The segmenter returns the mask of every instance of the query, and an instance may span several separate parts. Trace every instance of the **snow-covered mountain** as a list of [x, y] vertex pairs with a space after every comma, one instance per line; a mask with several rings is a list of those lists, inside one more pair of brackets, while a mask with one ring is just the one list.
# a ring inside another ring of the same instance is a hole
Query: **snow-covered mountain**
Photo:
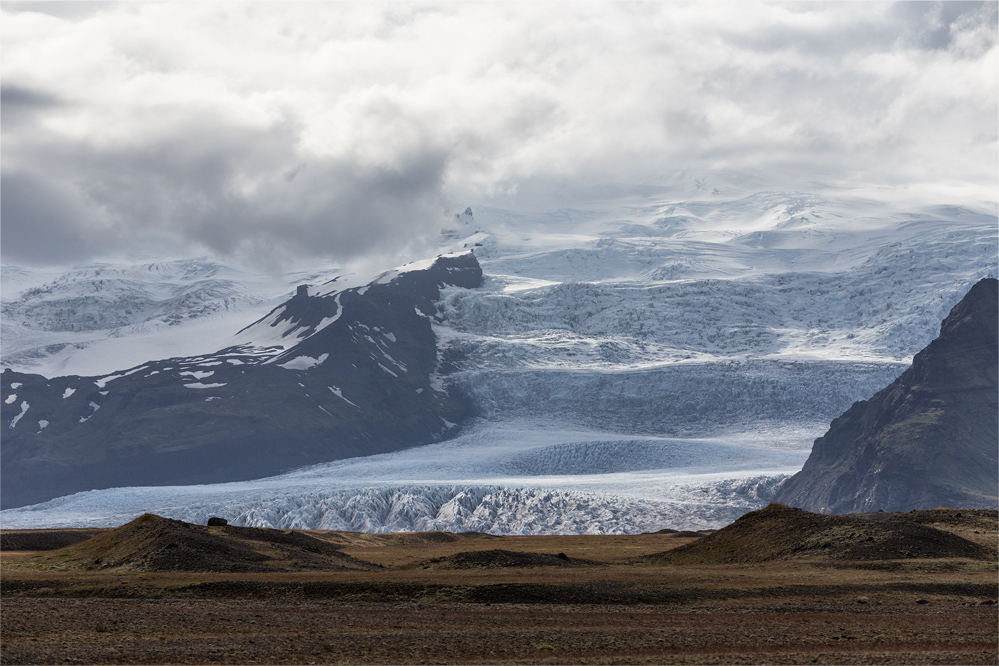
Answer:
[[435, 325], [440, 371], [473, 402], [479, 415], [447, 443], [322, 465], [275, 478], [220, 485], [92, 491], [0, 514], [5, 524], [114, 524], [146, 510], [185, 520], [221, 513], [237, 524], [354, 529], [480, 529], [497, 532], [613, 532], [718, 525], [770, 499], [779, 481], [800, 469], [814, 440], [855, 400], [867, 398], [894, 379], [935, 335], [945, 314], [978, 279], [996, 274], [997, 222], [994, 207], [909, 207], [845, 195], [728, 191], [679, 200], [648, 196], [580, 203], [573, 209], [522, 211], [478, 207], [455, 217], [441, 233], [441, 252], [474, 251], [486, 278], [480, 288], [446, 287], [441, 293]]
[[294, 296], [259, 321], [238, 331], [224, 348], [208, 354], [155, 360], [104, 376], [44, 376], [5, 369], [2, 375], [3, 420], [8, 424], [3, 440], [1, 500], [5, 507], [20, 506], [79, 491], [124, 485], [222, 482], [258, 478], [308, 464], [402, 449], [439, 440], [471, 410], [461, 393], [449, 394], [437, 376], [437, 346], [431, 323], [442, 284], [471, 288], [481, 284], [481, 268], [470, 253], [439, 257], [422, 267], [384, 273], [364, 287], [345, 287], [338, 279], [319, 286], [300, 285]]
[[63, 374], [92, 375], [109, 373], [157, 358], [195, 355], [223, 347], [234, 331], [250, 324], [293, 294], [298, 283], [321, 283], [343, 274], [342, 269], [321, 266], [309, 271], [282, 274], [246, 272], [205, 258], [129, 264], [90, 264], [63, 271], [3, 266], [0, 281], [3, 295], [0, 317], [3, 345], [0, 367], [52, 376]]

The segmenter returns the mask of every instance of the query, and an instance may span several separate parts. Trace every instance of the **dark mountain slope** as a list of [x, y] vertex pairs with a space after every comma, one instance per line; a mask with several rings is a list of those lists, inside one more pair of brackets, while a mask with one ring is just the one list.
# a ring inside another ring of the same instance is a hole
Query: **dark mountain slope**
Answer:
[[330, 284], [310, 296], [308, 287], [235, 338], [246, 343], [205, 356], [154, 361], [107, 377], [45, 377], [7, 371], [2, 374], [2, 442], [0, 499], [3, 509], [35, 503], [79, 491], [117, 486], [213, 483], [263, 477], [308, 464], [391, 451], [439, 440], [471, 413], [471, 404], [455, 391], [448, 392], [431, 379], [438, 367], [438, 351], [431, 323], [442, 285], [480, 286], [483, 274], [473, 255], [440, 257], [429, 268], [387, 275], [369, 285], [334, 293]]
[[997, 300], [999, 296], [996, 279], [985, 279], [976, 284], [942, 323], [940, 336], [914, 357], [912, 366], [890, 385], [868, 400], [855, 403], [848, 411], [833, 421], [827, 434], [816, 440], [804, 468], [781, 488], [774, 501], [814, 511], [835, 514], [880, 510], [903, 511], [944, 506], [995, 508], [999, 499], [999, 391], [997, 387]]

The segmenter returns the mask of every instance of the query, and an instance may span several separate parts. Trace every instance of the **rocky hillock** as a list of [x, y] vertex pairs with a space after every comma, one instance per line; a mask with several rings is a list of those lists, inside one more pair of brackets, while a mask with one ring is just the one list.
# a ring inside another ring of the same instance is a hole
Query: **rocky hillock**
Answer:
[[128, 523], [85, 541], [41, 556], [32, 566], [42, 568], [130, 571], [236, 572], [257, 572], [323, 570], [369, 570], [375, 566], [344, 554], [334, 545], [300, 532], [229, 526], [207, 527], [164, 518], [151, 514], [145, 514]]
[[[765, 508], [745, 515], [731, 524], [692, 543], [644, 559], [663, 564], [717, 564], [746, 563], [817, 558], [840, 560], [893, 560], [915, 558], [955, 558], [992, 559], [996, 551], [952, 533], [923, 524], [929, 518], [924, 515], [912, 520], [907, 514], [888, 514], [828, 516], [773, 503]], [[969, 515], [967, 520], [973, 522], [984, 517]], [[995, 512], [979, 512], [991, 514], [991, 521], [995, 523]]]

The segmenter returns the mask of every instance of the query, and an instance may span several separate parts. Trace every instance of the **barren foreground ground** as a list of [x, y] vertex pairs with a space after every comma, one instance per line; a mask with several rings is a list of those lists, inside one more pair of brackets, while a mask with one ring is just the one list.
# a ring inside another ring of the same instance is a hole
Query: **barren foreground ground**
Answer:
[[[313, 532], [359, 560], [381, 566], [367, 569], [244, 573], [90, 569], [71, 566], [59, 553], [25, 554], [3, 551], [0, 662], [7, 663], [672, 663], [999, 664], [996, 561], [954, 557], [860, 562], [818, 558], [757, 563], [665, 564], [650, 556], [699, 540], [676, 535], [495, 537], [484, 535], [365, 535]], [[987, 522], [950, 528], [986, 546], [995, 544], [995, 527]]]
[[996, 615], [994, 607], [928, 606], [915, 608], [901, 604], [860, 609], [842, 603], [810, 606], [762, 604], [732, 607], [627, 605], [485, 604], [249, 600], [49, 599], [4, 599], [3, 663], [531, 663], [677, 663], [996, 664]]

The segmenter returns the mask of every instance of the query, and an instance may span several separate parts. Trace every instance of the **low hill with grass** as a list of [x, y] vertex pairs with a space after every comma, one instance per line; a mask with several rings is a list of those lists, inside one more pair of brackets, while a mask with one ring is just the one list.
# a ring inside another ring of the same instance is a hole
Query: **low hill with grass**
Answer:
[[721, 530], [687, 545], [642, 559], [663, 564], [708, 564], [749, 563], [816, 558], [840, 560], [890, 560], [914, 558], [964, 558], [984, 560], [996, 559], [995, 549], [924, 523], [953, 521], [958, 523], [967, 514], [967, 522], [990, 521], [994, 528], [997, 511], [923, 511], [911, 519], [905, 514], [860, 514], [833, 516], [818, 514], [778, 504], [771, 504], [764, 509], [747, 514]]
[[208, 527], [165, 518], [151, 514], [145, 514], [120, 527], [102, 533], [85, 541], [45, 554], [32, 562], [38, 568], [133, 571], [223, 572], [232, 573], [325, 570], [369, 570], [376, 566], [342, 553], [336, 545], [299, 532], [259, 528], [228, 526]]

